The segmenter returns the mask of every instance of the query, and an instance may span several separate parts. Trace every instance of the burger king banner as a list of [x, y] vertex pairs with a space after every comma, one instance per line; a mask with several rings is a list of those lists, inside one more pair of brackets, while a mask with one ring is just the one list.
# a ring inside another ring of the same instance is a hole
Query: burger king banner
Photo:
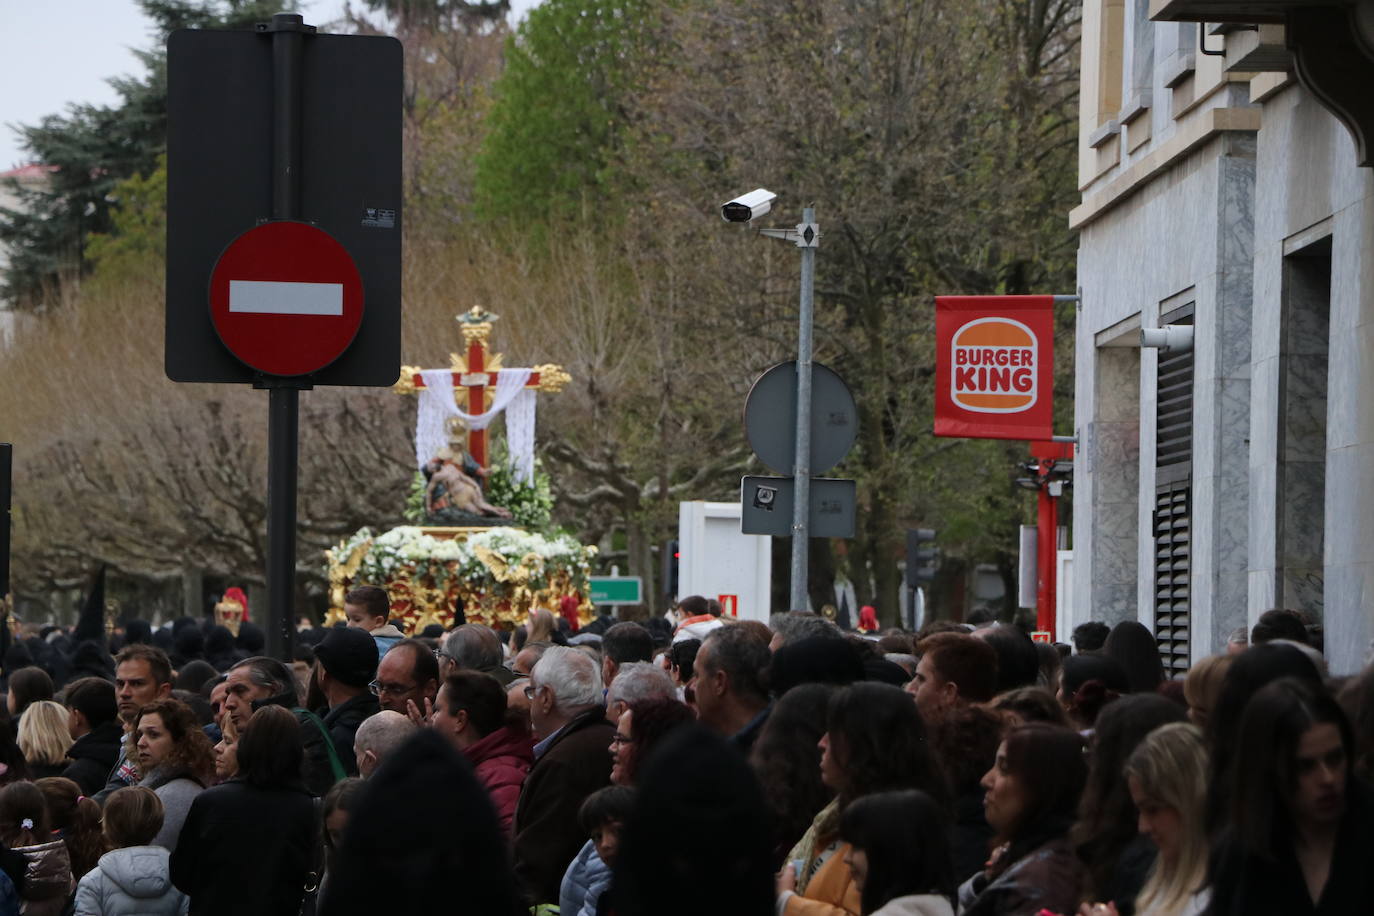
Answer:
[[960, 297], [936, 297], [937, 379], [934, 434], [938, 436], [1038, 440], [1050, 440], [1053, 434], [1053, 296], [1006, 296]]

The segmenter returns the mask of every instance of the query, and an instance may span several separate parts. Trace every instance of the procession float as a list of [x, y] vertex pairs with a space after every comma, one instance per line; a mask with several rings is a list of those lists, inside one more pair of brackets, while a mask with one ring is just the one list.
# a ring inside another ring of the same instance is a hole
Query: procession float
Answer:
[[[385, 587], [391, 599], [392, 617], [407, 634], [416, 634], [433, 622], [448, 628], [464, 620], [507, 630], [523, 622], [532, 608], [544, 607], [556, 613], [574, 608], [584, 622], [592, 617], [588, 580], [596, 548], [550, 529], [551, 494], [534, 452], [536, 394], [559, 392], [571, 379], [561, 367], [552, 364], [529, 368], [505, 368], [502, 356], [487, 349], [495, 316], [476, 306], [458, 317], [466, 352], [450, 354], [450, 367], [434, 370], [404, 365], [394, 391], [418, 398], [415, 449], [417, 469], [405, 517], [414, 523], [379, 532], [365, 527], [327, 552], [331, 605], [326, 625], [343, 619], [343, 598], [350, 589], [364, 584]], [[495, 418], [504, 418], [506, 437], [502, 448], [489, 450], [488, 430]]]

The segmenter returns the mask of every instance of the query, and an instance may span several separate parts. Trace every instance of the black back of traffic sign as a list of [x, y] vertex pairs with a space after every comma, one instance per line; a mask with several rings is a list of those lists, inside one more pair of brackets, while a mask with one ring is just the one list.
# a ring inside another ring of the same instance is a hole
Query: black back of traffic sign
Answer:
[[[211, 272], [224, 249], [241, 234], [269, 218], [272, 208], [273, 74], [271, 35], [245, 31], [179, 30], [168, 40], [168, 221], [166, 291], [166, 373], [173, 381], [251, 383], [263, 377], [232, 355], [215, 332], [208, 300]], [[394, 37], [315, 34], [304, 41], [302, 63], [300, 218], [327, 232], [351, 254], [364, 284], [365, 313], [353, 344], [329, 366], [300, 379], [304, 384], [389, 386], [397, 380], [400, 362], [402, 50]]]

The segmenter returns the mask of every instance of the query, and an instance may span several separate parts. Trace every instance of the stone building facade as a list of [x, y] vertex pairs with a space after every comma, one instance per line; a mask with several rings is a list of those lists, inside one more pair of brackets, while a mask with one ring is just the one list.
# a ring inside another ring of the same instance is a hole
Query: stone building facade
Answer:
[[[1079, 153], [1080, 204], [1069, 217], [1079, 236], [1080, 307], [1076, 351], [1073, 613], [1060, 632], [1084, 620], [1137, 619], [1152, 629], [1177, 670], [1224, 647], [1229, 634], [1271, 607], [1296, 608], [1322, 624], [1332, 672], [1349, 673], [1362, 667], [1374, 636], [1374, 175], [1367, 166], [1359, 126], [1310, 71], [1314, 53], [1347, 55], [1346, 64], [1373, 69], [1360, 28], [1367, 2], [1331, 4], [1322, 41], [1344, 28], [1334, 51], [1304, 45], [1313, 27], [1298, 3], [1221, 0], [1084, 0]], [[1192, 347], [1142, 347], [1141, 330], [1169, 327]]]

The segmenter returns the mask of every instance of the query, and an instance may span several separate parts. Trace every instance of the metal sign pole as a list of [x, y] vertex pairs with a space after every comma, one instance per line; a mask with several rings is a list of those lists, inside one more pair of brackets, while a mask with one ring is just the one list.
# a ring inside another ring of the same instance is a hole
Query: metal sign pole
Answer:
[[[812, 344], [815, 247], [809, 244], [801, 248], [801, 285], [799, 309], [799, 321], [795, 449], [793, 467], [794, 486], [790, 610], [806, 610], [808, 606], [808, 570], [810, 491]], [[815, 208], [808, 207], [803, 209], [802, 224], [809, 227], [815, 220]]]
[[[296, 548], [299, 402], [300, 382], [287, 380], [269, 387], [267, 537], [267, 590], [268, 596], [267, 653], [290, 663], [293, 655]], [[301, 15], [276, 13], [266, 30], [271, 32], [273, 69], [272, 219], [296, 219], [300, 214], [301, 126], [301, 65], [305, 32], [314, 30], [304, 24]]]
[[0, 606], [2, 606], [10, 590], [10, 528], [12, 488], [12, 443], [0, 443]]

